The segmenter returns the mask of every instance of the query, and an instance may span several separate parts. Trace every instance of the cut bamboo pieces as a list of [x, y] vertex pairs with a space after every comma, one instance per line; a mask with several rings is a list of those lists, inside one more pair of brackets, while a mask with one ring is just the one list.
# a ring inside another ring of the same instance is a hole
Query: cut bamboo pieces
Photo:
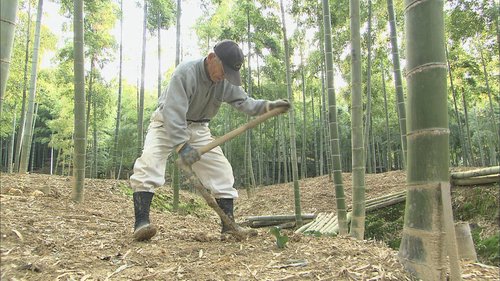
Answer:
[[456, 172], [451, 174], [450, 179], [452, 186], [465, 186], [480, 185], [487, 184], [500, 183], [500, 166], [494, 166], [490, 167], [479, 169], [462, 172]]
[[500, 173], [500, 166], [494, 166], [490, 167], [479, 169], [461, 172], [457, 172], [451, 173], [451, 178], [454, 179], [459, 179], [475, 177], [482, 176], [492, 175], [496, 174], [498, 176]]
[[[333, 213], [319, 213], [315, 219], [309, 223], [304, 225], [295, 231], [295, 233], [303, 233], [327, 235], [336, 235], [338, 232], [338, 221], [337, 216]], [[404, 201], [406, 196], [406, 190], [386, 195], [376, 198], [370, 199], [366, 201], [366, 211], [372, 211], [381, 208], [396, 204]], [[351, 212], [347, 212], [347, 223], [349, 223], [351, 218]]]

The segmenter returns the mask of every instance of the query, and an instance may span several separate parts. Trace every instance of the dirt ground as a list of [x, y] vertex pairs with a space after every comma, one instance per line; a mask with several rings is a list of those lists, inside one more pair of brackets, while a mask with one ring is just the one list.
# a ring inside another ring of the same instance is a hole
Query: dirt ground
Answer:
[[[72, 178], [37, 174], [23, 175], [2, 174], [0, 198], [0, 236], [1, 280], [357, 280], [412, 280], [397, 259], [397, 253], [382, 242], [372, 241], [360, 241], [345, 237], [313, 237], [282, 230], [291, 239], [282, 250], [277, 247], [275, 237], [269, 233], [269, 228], [259, 228], [257, 236], [244, 241], [221, 241], [219, 221], [215, 213], [205, 205], [199, 212], [178, 214], [166, 211], [152, 210], [152, 220], [159, 228], [158, 234], [149, 242], [133, 242], [132, 235], [134, 216], [131, 196], [124, 194], [122, 186], [126, 185], [126, 181], [103, 180], [86, 180], [84, 203], [76, 204], [71, 201]], [[294, 196], [292, 183], [271, 186], [259, 187], [250, 198], [243, 189], [236, 203], [235, 214], [238, 222], [249, 216], [294, 214]], [[300, 181], [302, 213], [331, 212], [335, 210], [334, 189], [327, 176]], [[367, 198], [372, 198], [404, 189], [405, 177], [404, 172], [389, 172], [375, 175], [366, 175]], [[461, 265], [463, 280], [500, 280], [499, 268], [463, 261]], [[350, 200], [351, 184], [351, 174], [343, 174], [347, 204]], [[202, 200], [200, 196], [181, 190], [181, 202]], [[169, 187], [158, 188], [158, 194], [172, 195]]]

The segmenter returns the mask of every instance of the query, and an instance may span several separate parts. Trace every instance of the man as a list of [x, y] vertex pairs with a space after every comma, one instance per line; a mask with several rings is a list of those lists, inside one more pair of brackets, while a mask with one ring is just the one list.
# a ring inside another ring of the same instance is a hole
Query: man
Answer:
[[[147, 240], [156, 234], [156, 227], [151, 224], [149, 218], [150, 205], [154, 194], [154, 188], [163, 185], [167, 158], [174, 149], [186, 165], [191, 165], [193, 171], [205, 187], [210, 190], [217, 203], [228, 217], [234, 221], [233, 210], [233, 200], [239, 196], [237, 190], [233, 187], [234, 179], [231, 165], [224, 155], [221, 148], [217, 147], [200, 156], [196, 149], [210, 143], [213, 139], [208, 126], [210, 119], [214, 117], [220, 108], [222, 102], [226, 102], [238, 110], [252, 116], [259, 115], [278, 107], [283, 107], [287, 109], [291, 106], [287, 100], [266, 101], [250, 98], [241, 87], [241, 79], [239, 71], [244, 61], [244, 56], [242, 51], [236, 43], [230, 40], [224, 40], [215, 45], [214, 49], [204, 58], [180, 64], [173, 73], [168, 88], [159, 99], [159, 106], [152, 115], [151, 120], [145, 140], [142, 155], [135, 162], [133, 174], [130, 178], [130, 183], [133, 190], [133, 197], [135, 214], [134, 239], [138, 241]], [[227, 232], [230, 227], [222, 223], [222, 233]]]

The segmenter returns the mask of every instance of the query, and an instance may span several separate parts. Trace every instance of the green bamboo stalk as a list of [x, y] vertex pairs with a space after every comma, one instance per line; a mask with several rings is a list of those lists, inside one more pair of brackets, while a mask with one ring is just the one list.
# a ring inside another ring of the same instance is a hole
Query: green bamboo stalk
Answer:
[[301, 214], [300, 192], [298, 170], [297, 157], [296, 140], [295, 117], [295, 110], [293, 106], [294, 102], [294, 98], [292, 90], [292, 85], [290, 65], [290, 59], [288, 42], [286, 30], [285, 13], [283, 4], [283, 0], [281, 0], [280, 3], [281, 9], [282, 23], [282, 27], [284, 39], [285, 57], [286, 74], [287, 88], [288, 98], [292, 106], [289, 111], [289, 122], [290, 136], [292, 176], [293, 183], [294, 189], [294, 195], [296, 222], [297, 226], [301, 226], [303, 224]]
[[322, 0], [323, 10], [325, 56], [327, 72], [326, 73], [326, 82], [328, 94], [330, 131], [330, 142], [333, 171], [333, 178], [335, 189], [337, 208], [337, 213], [339, 217], [339, 223], [340, 235], [347, 235], [348, 231], [348, 224], [346, 218], [346, 212], [345, 199], [342, 175], [342, 170], [340, 152], [340, 144], [338, 130], [336, 101], [335, 96], [334, 86], [332, 42], [329, 2], [328, 0]]
[[359, 0], [350, 0], [350, 15], [351, 45], [351, 81], [352, 85], [351, 104], [352, 104], [351, 121], [352, 141], [351, 139], [352, 151], [352, 198], [353, 204], [352, 217], [350, 231], [350, 236], [360, 239], [364, 239], [365, 221], [365, 150], [363, 136], [363, 111], [361, 69], [361, 51], [360, 28], [360, 5]]
[[406, 168], [407, 148], [407, 128], [406, 111], [401, 71], [400, 66], [400, 59], [397, 38], [397, 33], [396, 29], [394, 8], [393, 4], [393, 0], [387, 0], [391, 39], [394, 80], [396, 90], [397, 104], [397, 109], [399, 120], [401, 140], [402, 156], [402, 160], [403, 168]]
[[23, 136], [19, 171], [21, 173], [26, 173], [28, 170], [29, 161], [29, 157], [31, 149], [31, 145], [33, 136], [33, 132], [32, 128], [34, 115], [33, 115], [35, 106], [36, 86], [37, 82], [38, 66], [38, 60], [40, 41], [41, 23], [42, 19], [43, 9], [43, 0], [38, 0], [37, 15], [33, 52], [31, 73], [30, 80], [30, 87], [28, 100], [28, 104], [25, 123], [24, 126], [25, 132]]
[[2, 0], [0, 4], [0, 23], [1, 31], [0, 66], [0, 113], [2, 108], [4, 96], [10, 65], [10, 61], [12, 49], [15, 33], [18, 0]]
[[424, 280], [446, 280], [447, 271], [446, 260], [446, 230], [443, 223], [450, 223], [443, 219], [443, 209], [450, 206], [444, 206], [441, 182], [449, 182], [449, 138], [447, 100], [447, 68], [445, 50], [445, 41], [443, 1], [439, 0], [422, 1], [416, 0], [405, 0], [404, 4], [405, 12], [405, 28], [407, 52], [406, 74], [408, 91], [408, 114], [407, 125], [408, 131], [407, 138], [408, 142], [407, 163], [407, 194], [402, 239], [399, 251], [399, 258], [405, 269], [417, 278]]
[[73, 201], [82, 203], [84, 195], [83, 191], [85, 175], [86, 141], [85, 94], [84, 51], [84, 29], [83, 6], [83, 0], [74, 0], [74, 19], [73, 23], [74, 27], [74, 38], [73, 42], [74, 48], [74, 95], [75, 99], [74, 106], [74, 154], [73, 163], [74, 167], [73, 172], [74, 179], [72, 197]]

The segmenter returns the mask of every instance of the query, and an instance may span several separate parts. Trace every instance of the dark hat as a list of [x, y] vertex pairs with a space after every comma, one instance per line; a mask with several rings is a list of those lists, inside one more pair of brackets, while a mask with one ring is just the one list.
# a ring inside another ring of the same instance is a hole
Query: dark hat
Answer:
[[222, 61], [225, 74], [225, 78], [232, 84], [240, 87], [242, 83], [240, 73], [239, 71], [244, 61], [244, 56], [242, 51], [239, 47], [234, 41], [228, 40], [223, 40], [215, 45], [214, 50], [215, 53], [219, 58]]

